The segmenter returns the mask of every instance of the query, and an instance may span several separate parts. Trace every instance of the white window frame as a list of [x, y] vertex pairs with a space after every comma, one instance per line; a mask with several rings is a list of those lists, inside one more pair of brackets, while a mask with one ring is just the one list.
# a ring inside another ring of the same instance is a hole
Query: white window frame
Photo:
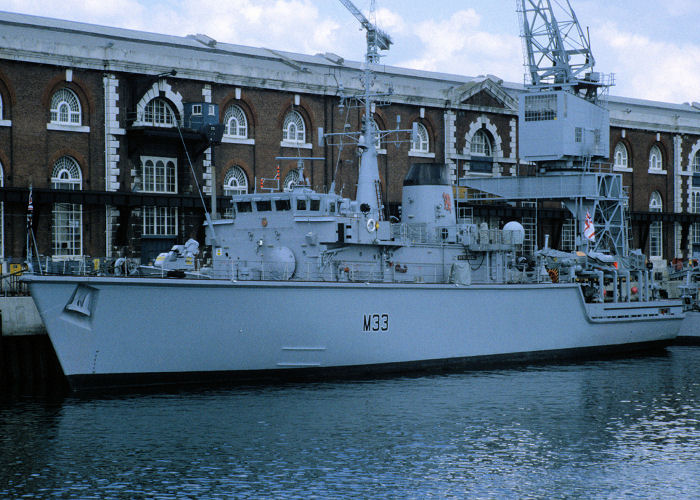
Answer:
[[623, 142], [618, 142], [615, 147], [614, 154], [614, 164], [613, 169], [619, 171], [625, 171], [629, 172], [633, 170], [629, 166], [629, 154], [628, 150], [626, 146]]
[[478, 129], [474, 134], [470, 142], [470, 151], [471, 155], [487, 157], [493, 157], [493, 146], [490, 139], [488, 135], [483, 129]]
[[693, 174], [700, 175], [700, 150], [695, 153], [695, 154], [693, 158], [692, 166], [692, 170]]
[[149, 126], [169, 128], [176, 126], [177, 118], [172, 107], [167, 100], [157, 96], [156, 98], [152, 99], [145, 105], [141, 122], [145, 125]]
[[224, 118], [224, 124], [225, 128], [224, 135], [229, 138], [242, 139], [248, 139], [248, 122], [246, 114], [241, 107], [234, 104], [227, 107]]
[[147, 236], [177, 236], [178, 224], [178, 207], [143, 206], [143, 220], [142, 235]]
[[75, 93], [71, 90], [67, 88], [61, 88], [52, 95], [50, 109], [50, 122], [56, 124], [67, 126], [82, 126], [82, 115], [80, 101]]
[[409, 151], [409, 156], [425, 157], [434, 158], [434, 153], [430, 152], [430, 144], [428, 131], [425, 125], [419, 122], [414, 122], [416, 133], [411, 144], [411, 148]]
[[[49, 122], [47, 124], [47, 130], [56, 130], [85, 133], [90, 131], [90, 127], [82, 125], [82, 109], [80, 101], [75, 92], [68, 88], [61, 88], [52, 95], [50, 106]], [[3, 119], [0, 125], [9, 125]]]
[[248, 192], [248, 180], [244, 170], [240, 166], [236, 165], [229, 168], [226, 173], [223, 184], [223, 191], [226, 196], [230, 196], [238, 194], [244, 194]]
[[657, 145], [653, 145], [649, 153], [649, 173], [660, 174], [664, 174], [668, 173], [663, 169], [663, 156], [661, 150]]
[[177, 174], [177, 158], [163, 157], [141, 156], [141, 164], [142, 192], [159, 193], [178, 193]]
[[301, 114], [295, 110], [291, 110], [286, 115], [283, 122], [282, 133], [282, 138], [281, 145], [286, 146], [307, 148], [311, 148], [312, 144], [306, 143], [306, 125]]
[[[55, 203], [52, 212], [52, 239], [53, 259], [58, 260], [70, 260], [83, 255], [83, 234], [82, 205], [69, 203]], [[52, 170], [51, 181], [52, 188], [58, 190], [82, 190], [82, 175], [80, 167], [76, 160], [69, 156], [63, 156], [55, 162]]]
[[4, 120], [5, 113], [5, 109], [1, 93], [0, 96], [0, 127], [9, 127], [12, 125], [11, 120], [5, 119]]
[[[649, 250], [650, 258], [657, 259], [661, 259], [663, 255], [663, 227], [662, 222], [658, 221], [650, 223], [649, 236]], [[663, 204], [661, 196], [658, 191], [654, 191], [650, 196], [649, 209], [650, 212], [662, 212], [663, 208]]]

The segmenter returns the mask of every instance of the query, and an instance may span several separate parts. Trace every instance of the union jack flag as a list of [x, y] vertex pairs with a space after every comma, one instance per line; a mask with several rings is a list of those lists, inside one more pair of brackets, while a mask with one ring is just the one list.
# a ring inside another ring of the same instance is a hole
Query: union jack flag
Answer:
[[584, 222], [584, 236], [590, 241], [595, 241], [595, 229], [592, 218], [589, 211], [587, 211]]

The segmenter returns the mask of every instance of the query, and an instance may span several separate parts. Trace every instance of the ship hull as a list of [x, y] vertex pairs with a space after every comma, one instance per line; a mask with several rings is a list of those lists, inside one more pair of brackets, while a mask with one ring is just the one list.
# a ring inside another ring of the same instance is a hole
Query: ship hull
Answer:
[[679, 301], [662, 301], [650, 303], [586, 304], [577, 285], [501, 285], [497, 286], [405, 285], [366, 283], [247, 282], [164, 279], [89, 278], [36, 276], [29, 279], [29, 286], [64, 371], [73, 388], [107, 385], [146, 385], [151, 383], [300, 378], [323, 376], [357, 376], [412, 370], [488, 364], [493, 362], [556, 359], [582, 352], [631, 350], [670, 343], [677, 335], [684, 314]]
[[676, 343], [680, 345], [700, 345], [700, 312], [694, 310], [686, 312], [685, 318], [680, 328]]

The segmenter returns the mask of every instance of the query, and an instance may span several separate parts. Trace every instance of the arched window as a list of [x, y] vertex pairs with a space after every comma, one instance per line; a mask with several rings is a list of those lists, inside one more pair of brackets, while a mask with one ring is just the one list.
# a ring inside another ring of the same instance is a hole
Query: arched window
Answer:
[[700, 174], [700, 151], [699, 151], [694, 155], [692, 165], [694, 175], [695, 174]]
[[663, 168], [663, 161], [661, 151], [658, 146], [654, 145], [651, 149], [649, 155], [649, 170], [656, 171], [661, 171]]
[[80, 168], [76, 160], [69, 156], [63, 156], [57, 160], [53, 167], [51, 179], [52, 187], [53, 189], [74, 190], [78, 190], [82, 189], [82, 177]]
[[173, 109], [165, 99], [159, 98], [154, 98], [145, 105], [143, 120], [146, 124], [161, 127], [170, 127], [174, 126], [176, 119]]
[[614, 168], [628, 168], [628, 152], [626, 146], [622, 142], [618, 142], [615, 148], [614, 153]]
[[246, 116], [242, 109], [236, 105], [230, 105], [226, 110], [224, 118], [225, 135], [234, 138], [244, 139], [248, 137], [248, 128]]
[[[649, 249], [650, 257], [662, 257], [662, 222], [658, 221], [650, 224], [649, 241]], [[662, 199], [659, 192], [656, 191], [652, 193], [650, 198], [649, 209], [650, 212], [662, 212], [663, 208]]]
[[694, 191], [693, 193], [692, 191], [691, 208], [691, 212], [694, 213], [700, 213], [700, 191]]
[[492, 146], [490, 138], [484, 130], [478, 130], [473, 136], [471, 142], [470, 150], [472, 155], [489, 157], [492, 156]]
[[289, 171], [285, 178], [283, 183], [283, 187], [284, 191], [291, 191], [295, 185], [299, 182], [299, 174], [298, 170], [294, 169]]
[[429, 139], [428, 132], [425, 126], [421, 123], [415, 121], [415, 135], [413, 138], [413, 145], [412, 150], [418, 152], [429, 152]]
[[285, 117], [283, 124], [283, 141], [297, 143], [306, 143], [305, 126], [303, 118], [297, 111], [290, 111]]
[[78, 126], [81, 125], [81, 109], [79, 100], [74, 92], [64, 87], [53, 94], [51, 101], [50, 114], [50, 121], [57, 124]]
[[[53, 253], [54, 257], [68, 258], [82, 256], [82, 208], [81, 204], [63, 203], [55, 203], [53, 209], [52, 240]], [[81, 170], [76, 160], [69, 156], [65, 156], [58, 159], [54, 165], [51, 176], [51, 185], [53, 189], [62, 190], [82, 190], [82, 177]]]
[[224, 194], [228, 196], [247, 193], [248, 189], [248, 183], [246, 175], [243, 169], [239, 166], [232, 166], [227, 172], [224, 179], [223, 188]]

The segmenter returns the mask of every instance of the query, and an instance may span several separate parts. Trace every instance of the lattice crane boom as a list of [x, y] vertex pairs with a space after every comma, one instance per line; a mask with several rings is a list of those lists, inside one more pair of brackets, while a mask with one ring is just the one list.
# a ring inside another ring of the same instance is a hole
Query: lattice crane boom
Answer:
[[600, 74], [593, 71], [595, 61], [590, 45], [590, 39], [583, 31], [569, 0], [517, 0], [517, 8], [520, 18], [521, 35], [523, 40], [525, 61], [531, 86], [546, 90], [564, 89], [579, 94], [584, 94], [588, 100], [596, 100], [599, 88], [606, 85], [601, 80]]
[[367, 42], [367, 50], [366, 59], [368, 63], [378, 63], [380, 56], [378, 50], [388, 50], [392, 42], [391, 37], [383, 31], [377, 28], [375, 24], [369, 21], [355, 5], [349, 0], [339, 0], [358, 20], [366, 30]]

